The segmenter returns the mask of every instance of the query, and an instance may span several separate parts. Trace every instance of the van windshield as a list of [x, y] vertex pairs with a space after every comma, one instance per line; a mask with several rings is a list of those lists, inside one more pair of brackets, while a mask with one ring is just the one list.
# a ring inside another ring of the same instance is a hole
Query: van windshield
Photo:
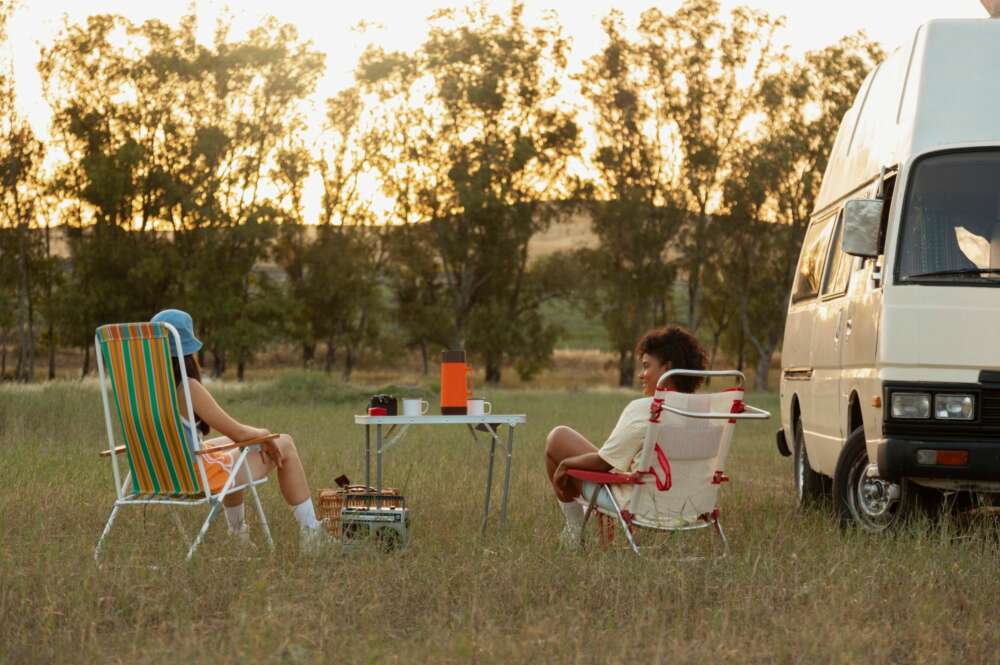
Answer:
[[922, 159], [915, 167], [902, 222], [897, 277], [900, 282], [919, 282], [1000, 284], [1000, 151], [981, 151], [934, 156]]

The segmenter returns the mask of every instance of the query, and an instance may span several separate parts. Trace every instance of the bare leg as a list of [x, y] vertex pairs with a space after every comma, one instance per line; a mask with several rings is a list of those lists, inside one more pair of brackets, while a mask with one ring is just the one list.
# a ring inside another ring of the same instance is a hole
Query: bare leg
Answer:
[[[556, 470], [561, 462], [567, 458], [588, 453], [597, 452], [598, 448], [582, 435], [571, 428], [564, 426], [557, 426], [549, 434], [546, 441], [545, 458], [547, 477], [551, 484]], [[553, 484], [554, 489], [561, 500], [568, 501], [577, 497], [580, 493], [579, 484], [574, 481], [575, 488], [573, 496], [561, 496], [559, 489]]]
[[[282, 464], [277, 470], [279, 486], [284, 498], [289, 505], [295, 506], [309, 499], [311, 495], [302, 464], [292, 437], [286, 434], [282, 434], [274, 441], [284, 457]], [[255, 479], [263, 478], [276, 468], [274, 463], [261, 452], [248, 455], [247, 462]]]

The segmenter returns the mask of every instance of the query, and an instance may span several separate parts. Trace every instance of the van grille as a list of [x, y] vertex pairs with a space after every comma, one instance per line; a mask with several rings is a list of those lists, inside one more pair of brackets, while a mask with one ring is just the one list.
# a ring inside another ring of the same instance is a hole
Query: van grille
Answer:
[[988, 390], [984, 389], [981, 394], [980, 419], [982, 425], [987, 426], [1000, 426], [1000, 390]]

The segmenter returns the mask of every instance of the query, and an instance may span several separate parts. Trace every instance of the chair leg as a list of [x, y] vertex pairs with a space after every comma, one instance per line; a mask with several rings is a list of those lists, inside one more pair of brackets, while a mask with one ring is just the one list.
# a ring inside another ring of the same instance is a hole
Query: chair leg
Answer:
[[191, 545], [186, 557], [186, 560], [190, 560], [203, 539], [211, 523], [218, 513], [221, 505], [221, 501], [214, 501], [208, 515], [195, 539]]
[[250, 486], [251, 493], [253, 497], [263, 533], [269, 547], [273, 552], [274, 546], [268, 524], [255, 484], [251, 483]]
[[638, 556], [640, 556], [640, 552], [635, 542], [628, 524], [625, 519], [613, 495], [613, 494], [607, 486], [603, 486], [614, 508], [619, 524], [621, 527], [632, 551]]
[[118, 512], [120, 508], [120, 505], [116, 503], [113, 507], [108, 520], [103, 530], [95, 547], [94, 556], [93, 554], [95, 562], [99, 567], [100, 563], [99, 559], [100, 555], [100, 551], [104, 540], [110, 531]]
[[720, 558], [725, 558], [728, 554], [729, 545], [721, 524], [721, 523], [717, 517], [713, 521], [713, 526], [715, 531], [721, 540], [723, 547], [723, 552]]

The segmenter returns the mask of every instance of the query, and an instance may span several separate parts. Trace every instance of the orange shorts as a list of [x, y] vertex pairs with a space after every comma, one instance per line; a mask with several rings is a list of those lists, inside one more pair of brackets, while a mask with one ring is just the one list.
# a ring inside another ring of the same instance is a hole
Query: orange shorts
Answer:
[[[202, 456], [202, 459], [207, 477], [209, 486], [211, 492], [215, 493], [221, 490], [229, 478], [238, 455], [239, 449], [230, 450], [215, 452], [210, 452]], [[211, 450], [210, 446], [207, 450]]]

